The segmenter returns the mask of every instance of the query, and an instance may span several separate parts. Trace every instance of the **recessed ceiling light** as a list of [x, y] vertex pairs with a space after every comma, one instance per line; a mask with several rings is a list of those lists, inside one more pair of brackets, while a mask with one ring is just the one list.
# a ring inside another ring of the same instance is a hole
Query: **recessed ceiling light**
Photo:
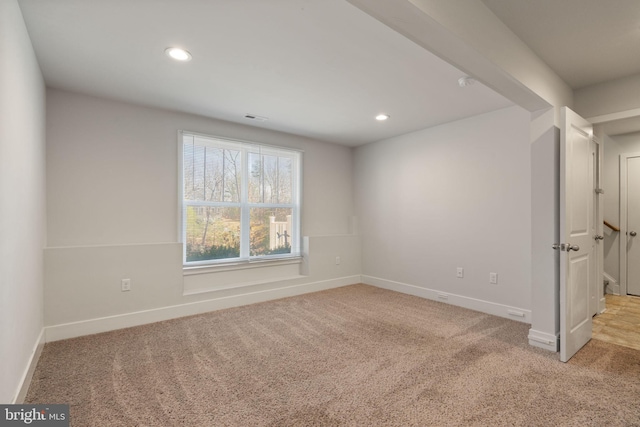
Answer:
[[376, 120], [380, 121], [384, 121], [388, 119], [389, 119], [390, 116], [386, 114], [380, 114], [376, 116]]
[[190, 61], [192, 58], [191, 54], [187, 51], [183, 49], [174, 47], [169, 47], [165, 49], [165, 54], [173, 59], [184, 62]]

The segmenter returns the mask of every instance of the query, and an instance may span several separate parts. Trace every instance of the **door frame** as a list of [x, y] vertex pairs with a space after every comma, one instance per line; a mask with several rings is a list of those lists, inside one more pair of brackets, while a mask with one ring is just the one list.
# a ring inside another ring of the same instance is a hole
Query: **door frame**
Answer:
[[[593, 138], [596, 145], [595, 171], [595, 175], [594, 179], [595, 183], [594, 206], [595, 208], [594, 219], [596, 226], [596, 234], [604, 237], [604, 202], [603, 179], [603, 172], [602, 168], [604, 156], [603, 138], [596, 136], [594, 131]], [[606, 308], [604, 277], [604, 240], [598, 240], [596, 244], [596, 283], [594, 287], [597, 292], [596, 297], [596, 315], [604, 312]]]
[[628, 241], [627, 236], [627, 207], [628, 203], [627, 200], [628, 196], [627, 189], [627, 159], [635, 157], [640, 157], [640, 152], [634, 153], [626, 153], [620, 154], [619, 162], [620, 180], [619, 214], [620, 218], [619, 247], [620, 282], [620, 294], [624, 296], [628, 295], [627, 290], [627, 245]]

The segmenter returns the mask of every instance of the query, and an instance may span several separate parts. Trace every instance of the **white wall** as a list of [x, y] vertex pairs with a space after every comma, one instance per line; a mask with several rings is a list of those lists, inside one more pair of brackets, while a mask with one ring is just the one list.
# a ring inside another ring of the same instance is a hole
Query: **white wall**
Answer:
[[549, 246], [556, 240], [559, 220], [557, 199], [552, 198], [557, 192], [558, 142], [561, 106], [573, 107], [574, 94], [571, 88], [563, 81], [479, 0], [456, 2], [436, 0], [348, 0], [355, 5], [480, 81], [531, 113], [530, 129], [532, 186], [531, 194], [535, 202], [531, 207], [531, 256], [533, 265], [531, 281], [532, 285], [532, 327], [530, 333], [530, 343], [553, 351], [557, 349], [559, 326], [559, 258], [550, 253]]
[[559, 300], [560, 282], [560, 253], [551, 249], [552, 244], [559, 241], [560, 231], [560, 130], [554, 126], [556, 113], [551, 109], [533, 114], [531, 120], [531, 202], [532, 222], [531, 226], [532, 270], [531, 292], [532, 296], [532, 316], [529, 337], [530, 344], [557, 352], [559, 342], [560, 320], [560, 304]]
[[[349, 224], [353, 213], [352, 190], [352, 152], [350, 148], [252, 127], [180, 113], [138, 106], [57, 90], [48, 90], [47, 95], [47, 192], [48, 246], [45, 252], [45, 321], [48, 339], [56, 339], [287, 295], [278, 288], [289, 287], [290, 294], [358, 282], [360, 270], [358, 236], [349, 235]], [[177, 157], [177, 133], [179, 129], [294, 148], [304, 150], [303, 178], [304, 182], [302, 232], [308, 239], [309, 252], [305, 264], [241, 272], [225, 272], [183, 277], [181, 261], [181, 246], [178, 242]], [[120, 292], [121, 278], [131, 278], [132, 292]], [[343, 263], [335, 265], [335, 256], [341, 256]], [[316, 268], [327, 263], [332, 266], [327, 269]]]
[[[500, 315], [507, 316], [507, 308], [516, 308], [528, 313], [531, 307], [531, 158], [529, 139], [530, 114], [517, 106], [360, 147], [356, 150], [355, 161], [357, 209], [362, 237], [363, 269], [364, 280], [406, 291], [416, 287], [444, 293], [462, 297], [449, 296], [448, 302], [479, 301], [479, 308], [490, 306], [497, 307]], [[498, 285], [489, 283], [489, 272], [498, 272]], [[464, 279], [456, 278], [456, 267], [464, 267]]]
[[304, 235], [344, 234], [348, 232], [348, 222], [353, 210], [351, 196], [350, 148], [294, 136], [192, 115], [148, 108], [55, 90], [49, 90], [47, 100], [48, 165], [50, 169], [47, 174], [48, 240], [49, 247], [147, 243], [177, 242], [177, 133], [179, 129], [300, 149], [304, 150], [304, 211], [302, 226]]
[[13, 0], [2, 0], [0, 4], [0, 354], [0, 403], [11, 403], [20, 398], [18, 394], [40, 340], [43, 323], [43, 264], [42, 251], [45, 244], [45, 205], [44, 201], [45, 145], [45, 93], [44, 84], [18, 4]]

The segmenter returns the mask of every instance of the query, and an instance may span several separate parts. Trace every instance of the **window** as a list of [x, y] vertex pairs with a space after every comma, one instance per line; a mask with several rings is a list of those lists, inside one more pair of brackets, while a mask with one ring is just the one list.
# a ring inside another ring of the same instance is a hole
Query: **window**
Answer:
[[301, 153], [293, 150], [181, 132], [180, 136], [181, 154], [181, 232], [183, 245], [183, 265], [188, 266], [298, 256], [300, 252], [300, 227]]

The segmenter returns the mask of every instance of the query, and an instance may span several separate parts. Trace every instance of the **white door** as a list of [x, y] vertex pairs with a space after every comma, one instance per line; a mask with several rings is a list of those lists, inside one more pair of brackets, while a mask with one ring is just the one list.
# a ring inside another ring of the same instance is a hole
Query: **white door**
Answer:
[[626, 238], [627, 251], [627, 294], [636, 295], [640, 296], [640, 236], [636, 236], [640, 231], [640, 156], [634, 157], [627, 157], [627, 192], [626, 196], [627, 202], [627, 217], [626, 236], [621, 237]]
[[592, 329], [591, 294], [595, 288], [596, 272], [596, 232], [594, 195], [595, 191], [595, 143], [592, 136], [592, 125], [565, 106], [561, 112], [560, 196], [560, 233], [561, 243], [556, 246], [560, 251], [560, 360], [566, 362], [591, 339]]

